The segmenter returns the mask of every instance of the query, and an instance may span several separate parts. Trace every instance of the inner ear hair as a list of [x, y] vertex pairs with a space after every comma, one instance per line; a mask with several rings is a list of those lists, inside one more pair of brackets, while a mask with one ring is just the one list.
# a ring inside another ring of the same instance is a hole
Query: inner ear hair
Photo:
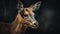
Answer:
[[35, 11], [39, 9], [42, 2], [43, 1], [40, 1], [36, 2], [36, 3], [31, 5], [29, 8], [34, 11]]
[[23, 3], [19, 0], [18, 0], [17, 7], [18, 10], [20, 10], [20, 13], [22, 11], [24, 7], [23, 8]]

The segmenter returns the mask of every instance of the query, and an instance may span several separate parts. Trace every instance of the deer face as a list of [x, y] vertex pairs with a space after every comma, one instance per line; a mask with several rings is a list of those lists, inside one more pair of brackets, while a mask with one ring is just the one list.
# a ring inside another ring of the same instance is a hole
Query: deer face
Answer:
[[35, 15], [33, 11], [29, 8], [24, 8], [24, 16], [23, 14], [24, 19], [32, 23], [34, 25], [29, 27], [36, 28], [39, 26], [39, 25], [37, 21], [36, 19], [35, 21]]
[[[19, 7], [18, 7], [19, 9], [22, 12], [23, 17], [26, 20], [32, 23], [32, 25], [28, 26], [32, 28], [36, 29], [37, 27], [39, 27], [39, 25], [36, 19], [35, 19], [35, 15], [33, 11], [36, 11], [37, 9], [39, 9], [41, 3], [41, 1], [38, 2], [31, 6], [26, 8], [23, 8], [23, 4], [21, 2], [18, 4]], [[20, 5], [20, 6], [19, 5]], [[19, 8], [20, 7], [20, 8]]]

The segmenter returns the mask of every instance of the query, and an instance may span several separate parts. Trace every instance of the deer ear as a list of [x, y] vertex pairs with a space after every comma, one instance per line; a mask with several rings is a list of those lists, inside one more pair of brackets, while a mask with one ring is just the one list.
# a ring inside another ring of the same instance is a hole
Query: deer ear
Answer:
[[35, 5], [30, 6], [30, 9], [33, 11], [35, 11], [39, 9], [41, 4], [41, 1], [38, 2], [34, 4]]
[[20, 1], [19, 0], [17, 7], [20, 12], [23, 10], [23, 3]]

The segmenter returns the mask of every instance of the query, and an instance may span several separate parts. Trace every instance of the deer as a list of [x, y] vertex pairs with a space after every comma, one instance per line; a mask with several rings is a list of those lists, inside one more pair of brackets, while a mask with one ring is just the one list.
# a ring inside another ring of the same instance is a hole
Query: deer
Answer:
[[2, 25], [3, 30], [6, 30], [2, 33], [4, 34], [9, 31], [9, 34], [24, 34], [24, 33], [28, 27], [29, 27], [33, 29], [37, 29], [39, 27], [39, 23], [38, 22], [35, 18], [35, 15], [33, 11], [35, 11], [39, 9], [41, 4], [41, 1], [37, 2], [38, 3], [33, 4], [29, 7], [25, 8], [23, 7], [23, 3], [20, 1], [19, 0], [17, 6], [18, 12], [18, 14], [17, 14], [15, 19], [11, 24], [5, 23], [4, 22], [0, 23], [0, 27], [2, 23], [3, 27]]
[[[19, 17], [21, 13], [23, 19], [25, 19], [26, 21], [22, 20], [23, 22], [20, 21], [22, 23], [26, 22], [26, 24], [22, 24], [22, 28], [21, 31], [22, 31], [22, 34], [24, 34], [24, 32], [26, 31], [27, 28], [30, 27], [34, 29], [37, 29], [39, 27], [39, 24], [35, 18], [35, 15], [33, 11], [35, 11], [38, 10], [40, 7], [41, 6], [41, 1], [38, 2], [34, 4], [31, 5], [30, 7], [24, 8], [23, 3], [20, 1], [18, 2], [17, 8], [18, 8]], [[28, 25], [26, 25], [27, 23], [30, 23]], [[20, 17], [18, 18], [19, 19]], [[27, 21], [28, 21], [28, 22]]]

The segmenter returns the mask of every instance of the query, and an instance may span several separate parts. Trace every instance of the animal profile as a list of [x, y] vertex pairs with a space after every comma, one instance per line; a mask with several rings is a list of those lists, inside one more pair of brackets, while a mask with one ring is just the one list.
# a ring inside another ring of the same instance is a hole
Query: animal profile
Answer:
[[[20, 23], [23, 23], [26, 22], [25, 24], [18, 24], [17, 28], [16, 29], [18, 31], [19, 30], [21, 32], [21, 34], [24, 34], [25, 31], [29, 26], [30, 28], [37, 29], [39, 27], [39, 25], [36, 19], [35, 19], [35, 15], [33, 11], [35, 11], [39, 9], [41, 4], [41, 1], [40, 1], [30, 6], [30, 7], [24, 8], [23, 4], [22, 4], [22, 2], [19, 1], [18, 3], [17, 8], [18, 8], [18, 16], [22, 16], [18, 18], [20, 20], [21, 19], [21, 17], [24, 18], [20, 21]], [[18, 27], [21, 27], [18, 29]], [[25, 20], [27, 20], [25, 21]], [[19, 25], [21, 25], [19, 26]], [[27, 22], [26, 21], [27, 21]], [[28, 25], [27, 25], [28, 24]]]
[[[29, 22], [25, 22], [27, 23], [29, 23], [29, 25], [26, 24], [19, 24], [21, 28], [20, 32], [21, 31], [24, 33], [27, 28], [30, 27], [34, 29], [37, 29], [39, 26], [38, 22], [35, 18], [35, 15], [33, 11], [35, 11], [39, 9], [41, 4], [41, 1], [37, 2], [38, 3], [33, 4], [29, 7], [25, 8], [24, 7], [23, 3], [20, 1], [18, 1], [18, 5], [17, 6], [19, 15], [20, 13], [23, 18], [24, 19]], [[24, 21], [22, 19], [23, 23], [24, 23]], [[18, 20], [20, 18], [19, 16]], [[21, 23], [21, 21], [19, 22]], [[18, 26], [17, 25], [17, 27], [18, 27]], [[21, 34], [22, 34], [22, 33], [21, 32]]]
[[[20, 13], [22, 14], [23, 18], [32, 23], [35, 24], [36, 27], [35, 28], [39, 27], [39, 25], [36, 19], [35, 20], [35, 15], [34, 11], [38, 10], [39, 9], [41, 5], [41, 1], [38, 2], [34, 4], [33, 3], [30, 7], [26, 7], [26, 9], [21, 1], [19, 1], [17, 7]], [[32, 26], [32, 28], [33, 28], [33, 27]]]
[[[41, 1], [40, 1], [36, 3], [31, 5], [30, 7], [24, 8], [24, 6], [22, 2], [18, 1], [17, 7], [18, 11], [18, 15], [17, 13], [15, 20], [10, 24], [4, 23], [5, 22], [0, 22], [0, 26], [4, 29], [2, 29], [2, 34], [6, 34], [4, 33], [9, 34], [24, 34], [25, 30], [29, 27], [35, 29], [37, 29], [39, 27], [39, 23], [38, 22], [35, 18], [35, 13], [32, 11], [35, 11], [39, 9], [41, 4]], [[7, 30], [6, 31], [6, 29], [7, 29]], [[4, 31], [3, 32], [3, 30], [4, 30]]]

